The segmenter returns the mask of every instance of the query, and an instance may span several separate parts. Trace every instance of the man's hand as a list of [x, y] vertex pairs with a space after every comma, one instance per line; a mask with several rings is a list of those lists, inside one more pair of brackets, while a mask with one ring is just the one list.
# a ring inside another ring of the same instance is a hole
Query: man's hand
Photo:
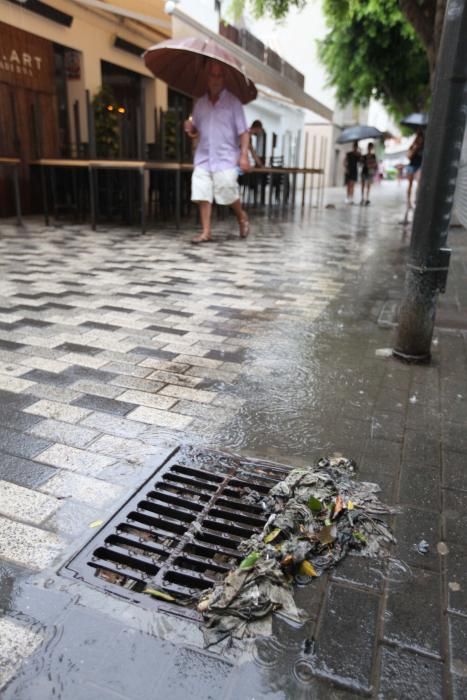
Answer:
[[188, 119], [184, 121], [184, 130], [187, 135], [191, 138], [193, 138], [198, 134], [197, 130], [194, 126], [191, 119]]
[[239, 160], [239, 166], [240, 168], [244, 173], [249, 172], [251, 168], [248, 156], [249, 155], [241, 153]]

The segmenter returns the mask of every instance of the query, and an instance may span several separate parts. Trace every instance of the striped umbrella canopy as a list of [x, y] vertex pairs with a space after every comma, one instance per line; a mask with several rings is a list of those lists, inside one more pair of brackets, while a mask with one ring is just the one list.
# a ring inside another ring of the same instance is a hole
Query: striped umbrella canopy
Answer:
[[237, 59], [219, 44], [211, 39], [200, 37], [186, 37], [186, 38], [166, 40], [151, 47], [142, 55], [146, 65], [156, 77], [164, 81], [173, 88], [194, 97], [199, 97], [207, 92], [207, 79], [209, 59], [213, 59], [225, 65], [225, 88], [235, 95], [244, 104], [256, 99], [257, 90], [254, 84], [247, 76], [244, 68]]

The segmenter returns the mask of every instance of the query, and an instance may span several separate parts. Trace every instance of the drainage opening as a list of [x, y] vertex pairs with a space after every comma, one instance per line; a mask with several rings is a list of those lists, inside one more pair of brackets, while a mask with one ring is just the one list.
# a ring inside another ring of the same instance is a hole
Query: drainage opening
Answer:
[[[211, 587], [243, 558], [237, 549], [240, 542], [263, 529], [266, 519], [261, 507], [248, 502], [247, 494], [251, 491], [266, 495], [274, 485], [285, 477], [291, 468], [271, 463], [243, 459], [224, 453], [190, 448], [179, 449], [165, 461], [120, 510], [59, 573], [78, 578], [94, 586], [126, 597], [146, 607], [156, 607], [196, 619], [200, 617], [192, 607], [202, 591]], [[154, 598], [143, 592], [151, 589], [176, 599], [178, 605]]]

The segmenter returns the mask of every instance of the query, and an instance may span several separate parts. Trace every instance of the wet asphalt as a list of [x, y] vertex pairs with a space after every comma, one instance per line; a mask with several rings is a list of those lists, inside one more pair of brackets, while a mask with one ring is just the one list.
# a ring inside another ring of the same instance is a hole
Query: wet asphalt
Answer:
[[[411, 230], [404, 224], [404, 187], [385, 182], [376, 188], [369, 207], [345, 206], [341, 190], [326, 193], [327, 208], [252, 216], [252, 235], [240, 242], [230, 218], [217, 221], [215, 242], [199, 249], [189, 245], [192, 229], [151, 231], [144, 238], [117, 226], [93, 234], [85, 227], [62, 224], [50, 229], [32, 220], [25, 231], [0, 223], [4, 278], [0, 292], [1, 481], [28, 490], [14, 492], [6, 506], [0, 500], [0, 654], [4, 700], [181, 698], [238, 700], [328, 698], [462, 698], [467, 696], [466, 506], [467, 400], [466, 307], [467, 231], [453, 227], [448, 240], [453, 250], [447, 293], [441, 299], [430, 365], [404, 365], [390, 356]], [[379, 483], [382, 499], [400, 509], [390, 521], [398, 540], [387, 562], [349, 557], [331, 573], [296, 591], [297, 604], [306, 612], [303, 624], [293, 625], [276, 615], [271, 636], [205, 649], [198, 624], [168, 611], [149, 610], [60, 574], [61, 567], [95, 534], [95, 523], [105, 522], [178, 445], [202, 445], [297, 467], [336, 452], [355, 459], [360, 479]], [[416, 546], [423, 540], [429, 544], [425, 554]]]

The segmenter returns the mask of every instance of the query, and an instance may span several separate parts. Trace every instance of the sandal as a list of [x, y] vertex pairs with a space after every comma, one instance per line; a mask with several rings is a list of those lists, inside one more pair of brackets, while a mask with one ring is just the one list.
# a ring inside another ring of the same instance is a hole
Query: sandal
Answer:
[[246, 215], [241, 219], [240, 224], [240, 236], [241, 238], [245, 238], [249, 235], [250, 223], [248, 218]]
[[207, 236], [206, 234], [202, 233], [197, 236], [191, 240], [191, 243], [196, 244], [208, 242], [211, 242], [212, 240], [211, 236]]

